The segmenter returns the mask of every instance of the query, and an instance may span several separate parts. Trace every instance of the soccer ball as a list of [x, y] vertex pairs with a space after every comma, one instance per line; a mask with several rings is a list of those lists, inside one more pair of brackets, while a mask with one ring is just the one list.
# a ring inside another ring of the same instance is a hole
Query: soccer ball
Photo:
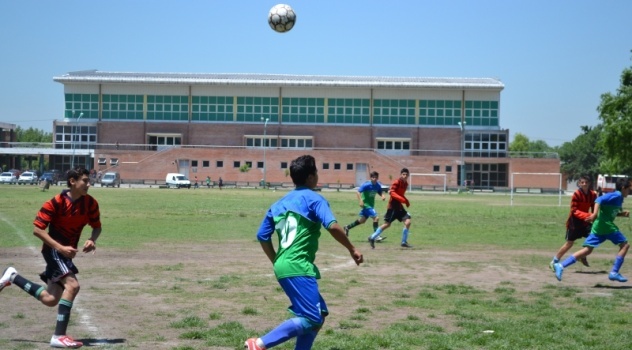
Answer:
[[278, 4], [271, 8], [268, 17], [268, 22], [271, 28], [277, 32], [284, 33], [290, 31], [293, 27], [296, 21], [296, 15], [293, 9], [289, 5], [285, 4]]

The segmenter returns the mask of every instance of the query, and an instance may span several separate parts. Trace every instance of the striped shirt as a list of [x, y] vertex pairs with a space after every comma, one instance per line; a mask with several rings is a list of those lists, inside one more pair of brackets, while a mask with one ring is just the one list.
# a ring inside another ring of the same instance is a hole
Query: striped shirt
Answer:
[[[86, 225], [90, 225], [94, 229], [101, 228], [100, 213], [98, 203], [94, 198], [89, 195], [84, 195], [73, 202], [68, 194], [69, 190], [64, 190], [59, 194], [45, 202], [37, 214], [33, 224], [39, 228], [44, 230], [48, 227], [51, 238], [63, 245], [77, 248], [78, 243], [83, 229]], [[44, 243], [42, 251], [46, 251], [52, 249]]]
[[590, 189], [587, 194], [580, 189], [578, 189], [572, 194], [570, 212], [566, 224], [567, 229], [575, 229], [589, 226], [591, 223], [586, 222], [585, 219], [590, 216], [590, 213], [594, 208], [595, 201], [597, 197], [597, 193]]

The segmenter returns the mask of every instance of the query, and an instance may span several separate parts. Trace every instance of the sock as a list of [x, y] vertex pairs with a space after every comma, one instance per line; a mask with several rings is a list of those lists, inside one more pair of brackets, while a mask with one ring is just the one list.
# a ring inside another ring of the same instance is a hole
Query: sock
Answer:
[[559, 263], [560, 260], [555, 255], [552, 260], [554, 264], [555, 263]]
[[404, 228], [402, 232], [402, 243], [407, 243], [407, 241], [409, 230], [405, 228]]
[[25, 292], [39, 300], [40, 295], [45, 289], [43, 286], [33, 283], [19, 275], [14, 275], [13, 284], [24, 290]]
[[375, 221], [373, 223], [373, 228], [374, 232], [378, 229], [379, 225], [379, 222]]
[[304, 329], [301, 318], [296, 317], [287, 320], [282, 323], [274, 329], [265, 335], [260, 338], [263, 343], [265, 348], [268, 349], [280, 344], [294, 337], [300, 336], [304, 334]]
[[624, 261], [624, 257], [620, 256], [617, 256], [615, 259], [611, 272], [614, 273], [618, 273]]
[[58, 305], [58, 310], [57, 321], [54, 335], [57, 336], [66, 335], [67, 328], [70, 318], [70, 314], [73, 304], [74, 303], [65, 299], [61, 299]]
[[360, 222], [357, 220], [354, 221], [354, 222], [348, 225], [347, 224], [348, 229], [351, 229], [356, 226], [360, 225]]
[[376, 229], [375, 231], [370, 237], [371, 240], [373, 240], [381, 234], [382, 232], [381, 228], [378, 227], [377, 231]]
[[576, 258], [572, 255], [570, 256], [562, 262], [562, 265], [565, 269], [568, 265], [569, 266], [573, 264], [577, 262]]

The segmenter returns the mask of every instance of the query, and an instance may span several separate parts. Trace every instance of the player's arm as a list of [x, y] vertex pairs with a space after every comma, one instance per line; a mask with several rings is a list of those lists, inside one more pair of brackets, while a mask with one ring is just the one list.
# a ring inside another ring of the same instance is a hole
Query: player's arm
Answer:
[[98, 228], [93, 228], [92, 231], [90, 238], [88, 238], [84, 244], [82, 251], [85, 253], [90, 252], [94, 252], [96, 249], [96, 241], [99, 237], [102, 231], [101, 227], [96, 227]]
[[356, 265], [360, 265], [363, 261], [363, 256], [361, 252], [355, 248], [346, 235], [344, 231], [340, 225], [336, 222], [333, 222], [327, 229], [334, 239], [346, 248], [347, 248]]
[[362, 199], [361, 193], [362, 192], [358, 191], [356, 193], [357, 198], [359, 202], [359, 206], [362, 208], [364, 208], [364, 203]]
[[274, 220], [272, 214], [269, 209], [262, 221], [256, 236], [261, 245], [262, 249], [270, 261], [273, 263], [276, 257], [276, 252], [272, 242], [272, 235], [275, 229]]
[[271, 241], [260, 241], [260, 242], [262, 249], [268, 258], [271, 262], [273, 264], [276, 256], [276, 252], [274, 247]]
[[589, 222], [593, 222], [596, 218], [598, 215], [600, 207], [600, 205], [599, 203], [595, 203], [594, 209], [593, 213], [588, 216], [585, 220], [585, 221]]
[[399, 186], [399, 182], [395, 182], [391, 187], [389, 191], [390, 196], [400, 203], [405, 204], [407, 207], [411, 205], [410, 204], [406, 197], [398, 193]]
[[34, 226], [34, 232], [33, 230], [34, 235], [44, 242], [48, 246], [60, 252], [64, 256], [68, 258], [74, 258], [78, 250], [71, 246], [65, 246], [54, 240], [48, 233], [45, 228], [43, 229], [37, 226]]

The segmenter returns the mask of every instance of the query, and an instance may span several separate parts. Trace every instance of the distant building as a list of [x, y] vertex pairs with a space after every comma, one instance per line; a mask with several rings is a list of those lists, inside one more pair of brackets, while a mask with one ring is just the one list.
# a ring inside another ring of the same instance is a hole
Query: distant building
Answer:
[[[488, 187], [509, 187], [510, 174], [517, 172], [559, 173], [560, 163], [556, 155], [513, 159], [508, 152], [509, 130], [501, 128], [501, 93], [504, 83], [492, 78], [446, 78], [380, 77], [247, 74], [120, 73], [91, 70], [66, 73], [53, 79], [64, 85], [65, 119], [54, 122], [54, 148], [59, 149], [74, 149], [76, 154], [50, 156], [55, 168], [68, 169], [72, 163], [105, 171], [115, 167], [124, 181], [163, 180], [167, 172], [178, 172], [190, 176], [209, 176], [213, 179], [223, 178], [225, 182], [242, 181], [257, 183], [263, 178], [268, 182], [292, 182], [288, 175], [289, 161], [302, 154], [312, 154], [318, 160], [320, 183], [356, 185], [367, 179], [370, 171], [379, 171], [382, 182], [389, 183], [404, 166], [417, 175], [411, 180], [421, 185], [445, 184], [453, 188], [467, 181], [470, 185]], [[557, 179], [551, 185], [543, 177], [534, 177], [541, 187], [558, 188]], [[76, 150], [83, 151], [77, 160]]]

